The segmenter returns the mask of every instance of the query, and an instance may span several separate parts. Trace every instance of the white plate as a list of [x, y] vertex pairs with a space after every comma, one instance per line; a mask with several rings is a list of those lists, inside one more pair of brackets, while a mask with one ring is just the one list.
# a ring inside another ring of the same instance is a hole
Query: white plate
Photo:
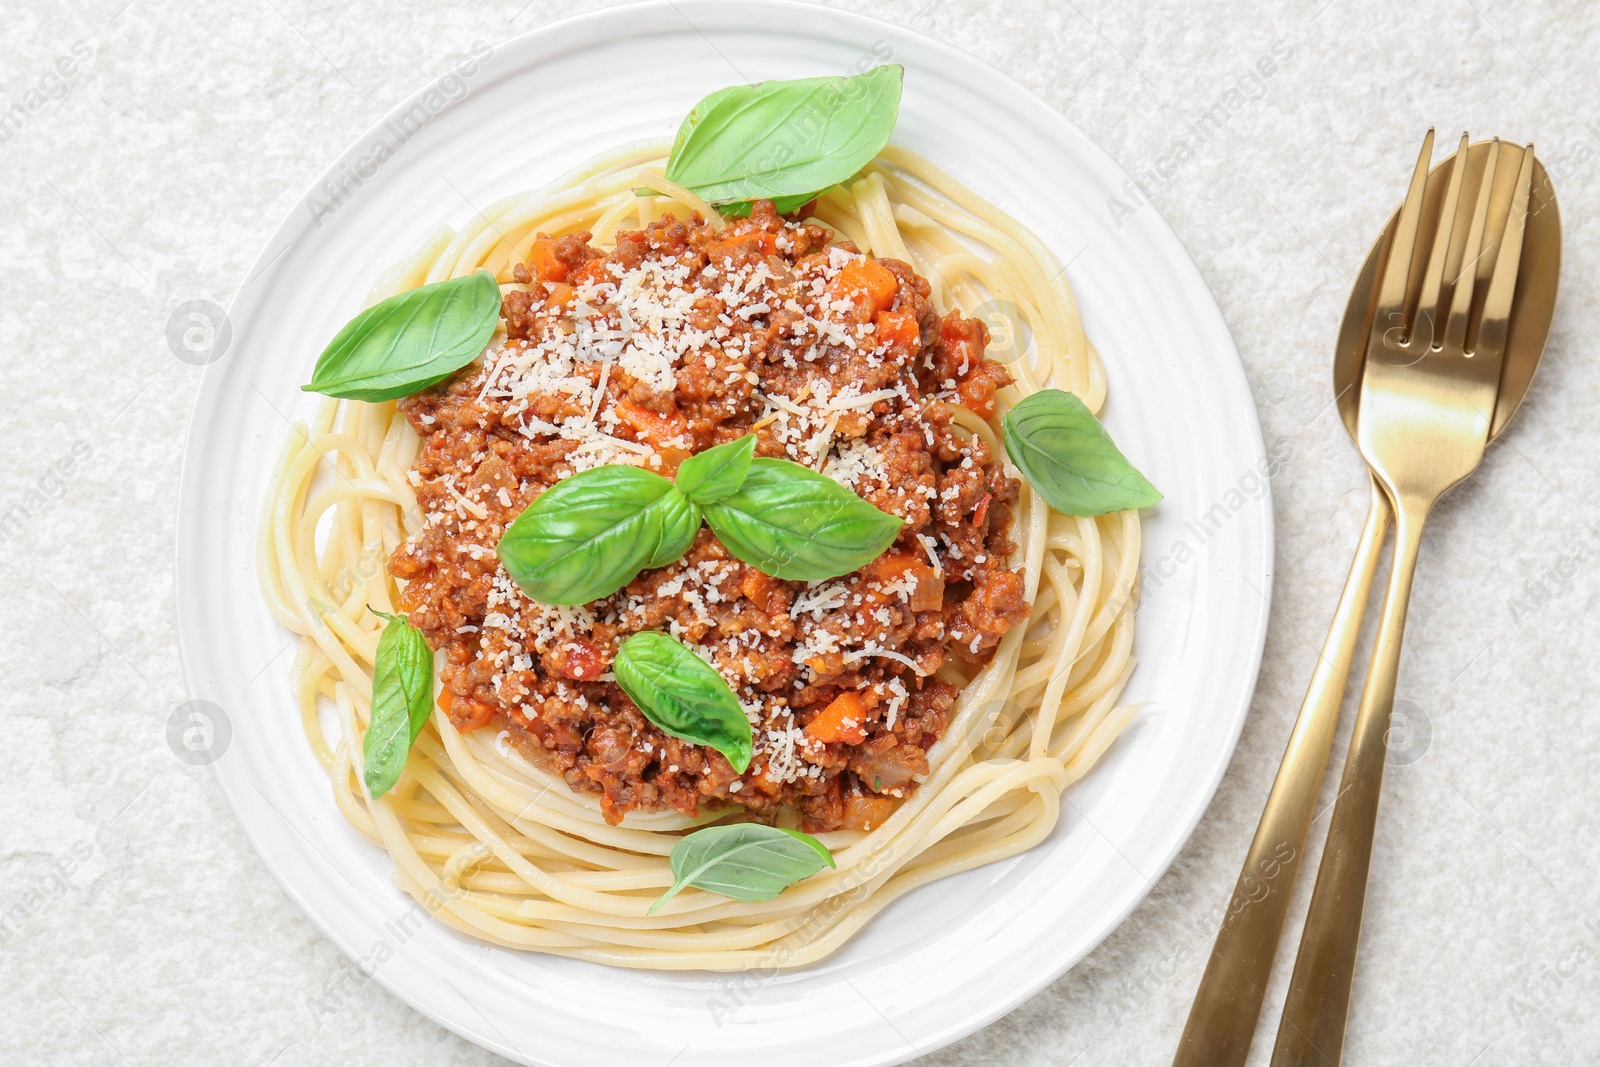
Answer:
[[[1265, 462], [1258, 424], [1236, 351], [1212, 297], [1174, 234], [1150, 206], [1116, 222], [1107, 198], [1126, 199], [1124, 171], [1060, 114], [974, 57], [900, 28], [835, 10], [794, 5], [684, 0], [601, 11], [504, 42], [464, 83], [432, 82], [352, 148], [282, 224], [232, 304], [230, 348], [206, 371], [187, 444], [178, 531], [177, 594], [189, 696], [219, 704], [231, 724], [232, 740], [216, 765], [221, 785], [252, 843], [287, 891], [328, 936], [393, 992], [452, 1030], [515, 1060], [554, 1065], [767, 1064], [894, 1064], [965, 1035], [1009, 1010], [1081, 959], [1131, 911], [1185, 843], [1225, 769], [1249, 704], [1264, 639], [1272, 561], [1270, 499], [1249, 474]], [[252, 562], [257, 511], [291, 418], [307, 417], [313, 400], [299, 391], [325, 341], [355, 312], [381, 268], [412, 250], [440, 220], [459, 224], [502, 194], [539, 186], [581, 161], [625, 141], [668, 136], [699, 96], [737, 81], [847, 73], [888, 59], [906, 66], [905, 93], [894, 141], [920, 152], [1031, 226], [1068, 268], [1090, 334], [1105, 357], [1111, 389], [1105, 418], [1118, 443], [1167, 495], [1145, 518], [1148, 598], [1138, 614], [1137, 666], [1127, 698], [1154, 704], [1070, 797], [1055, 834], [1025, 856], [926, 886], [895, 902], [837, 956], [804, 972], [750, 976], [644, 973], [487, 947], [430, 922], [396, 925], [417, 908], [391, 885], [389, 858], [347, 827], [301, 734], [287, 677], [289, 638], [263, 607]], [[432, 117], [404, 138], [405, 115]]]

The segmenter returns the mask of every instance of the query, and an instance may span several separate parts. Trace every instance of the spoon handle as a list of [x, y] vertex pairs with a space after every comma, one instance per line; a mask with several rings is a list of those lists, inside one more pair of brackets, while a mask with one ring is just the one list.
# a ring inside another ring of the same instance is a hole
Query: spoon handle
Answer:
[[1345, 586], [1282, 761], [1222, 923], [1173, 1062], [1174, 1067], [1238, 1067], [1245, 1062], [1253, 1036], [1336, 727], [1346, 682], [1388, 523], [1389, 505], [1373, 480], [1368, 514]]
[[1373, 845], [1401, 645], [1421, 536], [1430, 503], [1401, 500], [1396, 505], [1396, 544], [1389, 584], [1335, 807], [1271, 1062], [1271, 1067], [1338, 1067], [1341, 1057]]

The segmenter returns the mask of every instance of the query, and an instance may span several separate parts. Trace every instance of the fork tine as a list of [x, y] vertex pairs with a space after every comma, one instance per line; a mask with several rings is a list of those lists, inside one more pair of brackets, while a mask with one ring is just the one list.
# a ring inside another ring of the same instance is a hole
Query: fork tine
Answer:
[[1384, 337], [1391, 327], [1403, 321], [1405, 299], [1410, 285], [1412, 267], [1422, 215], [1423, 199], [1436, 131], [1430, 127], [1425, 137], [1393, 237], [1379, 288], [1378, 312], [1372, 326], [1374, 347], [1384, 344]]
[[1460, 272], [1455, 281], [1445, 338], [1445, 345], [1455, 350], [1464, 350], [1468, 324], [1479, 267], [1478, 262], [1483, 254], [1483, 242], [1492, 190], [1497, 173], [1500, 143], [1497, 137], [1491, 144], [1478, 189], [1475, 206], [1466, 244], [1463, 248]]
[[1422, 336], [1430, 347], [1440, 348], [1438, 324], [1446, 310], [1439, 306], [1446, 262], [1457, 227], [1458, 204], [1468, 159], [1469, 136], [1463, 132], [1452, 166], [1444, 202], [1440, 210], [1428, 262], [1418, 300], [1416, 319], [1411, 332], [1413, 337]]
[[1530, 199], [1535, 155], [1533, 145], [1529, 143], [1525, 148], [1492, 274], [1473, 351], [1493, 358], [1502, 355], [1523, 246]]

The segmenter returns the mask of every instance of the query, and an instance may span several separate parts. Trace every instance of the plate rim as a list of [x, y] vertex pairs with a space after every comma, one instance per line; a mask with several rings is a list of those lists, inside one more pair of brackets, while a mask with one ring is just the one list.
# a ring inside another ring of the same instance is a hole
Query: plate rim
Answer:
[[[1080, 951], [1039, 967], [981, 1010], [963, 1014], [927, 1035], [909, 1055], [894, 1053], [849, 1061], [862, 1067], [893, 1064], [929, 1054], [991, 1024], [1037, 994], [1092, 953], [1143, 903], [1183, 850], [1212, 803], [1236, 751], [1260, 675], [1270, 617], [1275, 565], [1275, 511], [1270, 479], [1265, 479], [1262, 495], [1251, 502], [1257, 521], [1249, 529], [1260, 554], [1263, 607], [1254, 614], [1254, 629], [1240, 641], [1250, 668], [1238, 676], [1241, 698], [1226, 728], [1227, 741], [1206, 773], [1207, 787], [1194, 791], [1186, 817], [1170, 825], [1164, 859], [1146, 875], [1149, 884], [1127, 898]], [[992, 63], [936, 36], [853, 11], [797, 0], [761, 0], [760, 4], [730, 0], [642, 0], [575, 13], [492, 43], [495, 53], [542, 37], [562, 35], [646, 14], [671, 12], [694, 27], [686, 12], [718, 13], [765, 7], [862, 27], [879, 27], [980, 68], [984, 75], [1021, 94], [1071, 133], [1076, 155], [1094, 168], [1132, 182], [1131, 174], [1067, 114]], [[173, 556], [174, 609], [181, 674], [188, 699], [206, 690], [200, 656], [188, 632], [192, 594], [184, 560], [203, 509], [198, 504], [196, 448], [202, 433], [199, 411], [219, 388], [224, 372], [220, 359], [204, 367], [187, 420], [181, 459]], [[230, 323], [246, 294], [307, 231], [304, 214], [314, 196], [388, 124], [421, 100], [442, 74], [436, 71], [351, 140], [290, 204], [246, 270], [224, 309]], [[1210, 318], [1228, 353], [1226, 391], [1238, 396], [1253, 460], [1264, 461], [1266, 450], [1258, 410], [1236, 342], [1211, 286], [1165, 215], [1147, 198], [1139, 210], [1150, 210], [1154, 230], [1172, 247], [1174, 264], [1183, 266], [1206, 298], [1193, 309]], [[242, 783], [231, 783], [221, 762], [211, 767], [223, 797], [259, 861], [312, 925], [354, 962], [363, 953], [353, 935], [332, 925], [268, 858], [258, 829], [242, 808]], [[427, 1018], [475, 1044], [517, 1062], [557, 1065], [557, 1061], [536, 1058], [417, 999], [380, 969], [373, 977], [390, 993]]]

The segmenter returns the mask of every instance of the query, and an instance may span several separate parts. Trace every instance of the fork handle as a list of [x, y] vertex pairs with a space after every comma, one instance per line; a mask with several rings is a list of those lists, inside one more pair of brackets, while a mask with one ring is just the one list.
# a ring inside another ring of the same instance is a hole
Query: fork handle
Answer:
[[1175, 1067], [1241, 1067], [1246, 1060], [1277, 949], [1295, 879], [1338, 720], [1343, 693], [1387, 527], [1390, 506], [1375, 480], [1371, 482], [1368, 513], [1350, 571], [1278, 772], [1220, 928], [1173, 1063]]
[[1407, 610], [1422, 532], [1432, 500], [1419, 504], [1402, 500], [1396, 507], [1396, 543], [1389, 584], [1336, 803], [1271, 1062], [1272, 1067], [1337, 1067], [1341, 1058], [1387, 750], [1386, 745]]

